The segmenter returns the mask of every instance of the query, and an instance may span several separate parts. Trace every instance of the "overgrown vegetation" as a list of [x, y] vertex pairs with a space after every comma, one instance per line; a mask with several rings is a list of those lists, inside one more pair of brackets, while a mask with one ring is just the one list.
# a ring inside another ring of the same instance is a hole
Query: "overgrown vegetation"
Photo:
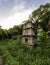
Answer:
[[31, 47], [23, 45], [20, 39], [14, 40], [13, 39], [7, 40], [2, 40], [4, 41], [0, 40], [1, 44], [0, 42], [0, 55], [3, 57], [4, 61], [3, 59], [4, 65], [50, 65], [50, 40], [46, 38], [46, 35], [45, 38], [41, 37], [40, 39], [41, 40], [36, 42], [37, 44], [37, 46], [35, 47]]
[[15, 25], [14, 27], [9, 29], [10, 30], [2, 29], [1, 25], [0, 28], [0, 39], [9, 39], [14, 38], [14, 39], [21, 35], [22, 35], [22, 26], [21, 25], [17, 26], [19, 25]]
[[[45, 5], [41, 5], [38, 9], [33, 12], [32, 13], [29, 18], [30, 18], [31, 21], [35, 20], [34, 24], [35, 26], [35, 30], [37, 34], [36, 45], [38, 45], [33, 47], [27, 46], [26, 46], [22, 43], [21, 39], [22, 31], [22, 26], [18, 25], [20, 26], [15, 26], [12, 28], [11, 28], [8, 30], [2, 29], [0, 26], [0, 56], [2, 56], [3, 60], [3, 64], [6, 65], [50, 65], [50, 36], [48, 36], [48, 32], [50, 32], [50, 27], [49, 29], [50, 24], [48, 22], [50, 19], [50, 3], [49, 3]], [[40, 23], [40, 29], [38, 29], [39, 21]]]

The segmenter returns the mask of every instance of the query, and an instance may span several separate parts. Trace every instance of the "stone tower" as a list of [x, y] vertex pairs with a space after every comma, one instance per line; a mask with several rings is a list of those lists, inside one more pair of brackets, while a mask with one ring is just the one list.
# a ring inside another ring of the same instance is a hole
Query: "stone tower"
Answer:
[[27, 45], [32, 45], [30, 46], [34, 45], [35, 36], [34, 25], [33, 23], [29, 21], [30, 22], [26, 22], [23, 26], [23, 31], [22, 38], [22, 42]]

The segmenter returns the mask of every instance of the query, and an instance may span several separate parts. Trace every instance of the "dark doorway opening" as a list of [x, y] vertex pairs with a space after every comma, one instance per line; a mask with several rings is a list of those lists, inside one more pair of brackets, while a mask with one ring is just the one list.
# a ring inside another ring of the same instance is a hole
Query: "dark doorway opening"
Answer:
[[29, 42], [28, 41], [27, 37], [25, 40], [25, 43]]

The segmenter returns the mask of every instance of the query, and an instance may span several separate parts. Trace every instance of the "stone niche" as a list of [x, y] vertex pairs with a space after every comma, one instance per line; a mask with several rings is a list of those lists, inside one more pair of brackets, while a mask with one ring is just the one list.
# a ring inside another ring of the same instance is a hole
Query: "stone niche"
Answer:
[[23, 37], [22, 40], [24, 44], [32, 46], [33, 44], [34, 46], [34, 38], [32, 37]]

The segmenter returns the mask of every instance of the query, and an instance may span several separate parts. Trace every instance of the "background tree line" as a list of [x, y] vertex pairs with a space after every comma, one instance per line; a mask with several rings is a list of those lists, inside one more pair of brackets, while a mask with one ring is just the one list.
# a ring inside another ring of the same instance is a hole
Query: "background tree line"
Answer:
[[12, 28], [8, 29], [9, 30], [3, 29], [0, 25], [0, 39], [3, 39], [10, 38], [8, 39], [12, 38], [16, 38], [21, 35], [22, 35], [22, 26], [19, 26], [17, 25]]

